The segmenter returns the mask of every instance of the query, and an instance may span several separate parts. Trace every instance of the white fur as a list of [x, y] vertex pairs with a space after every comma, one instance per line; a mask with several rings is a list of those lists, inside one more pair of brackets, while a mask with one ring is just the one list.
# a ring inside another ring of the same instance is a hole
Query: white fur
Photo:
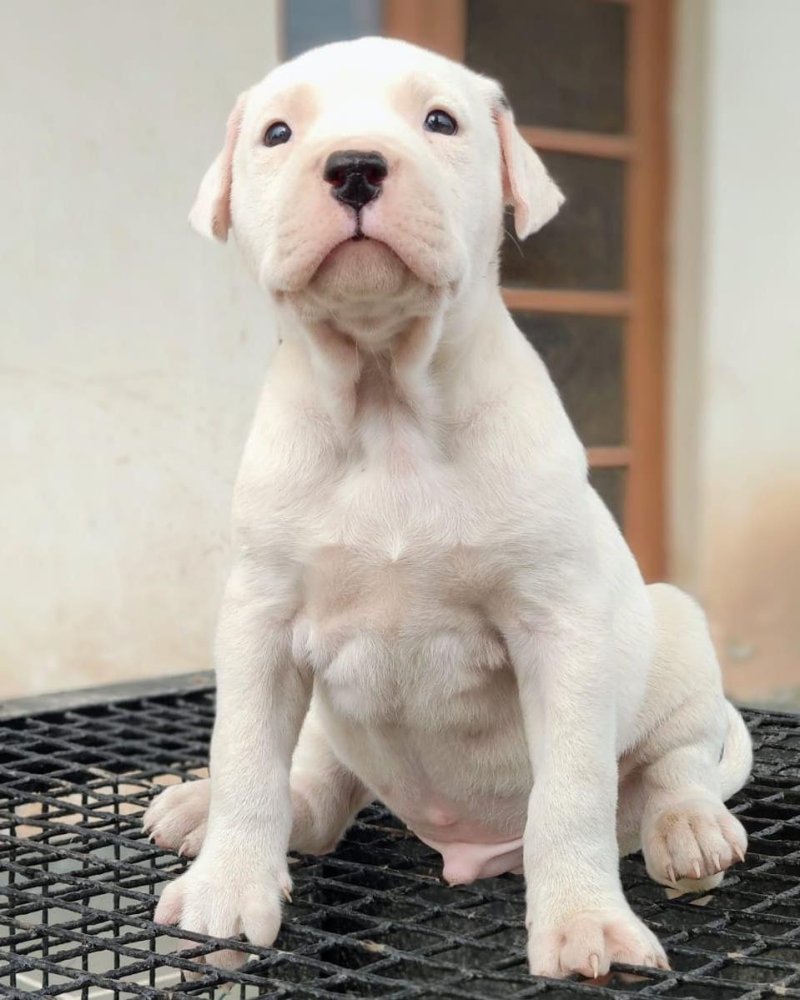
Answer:
[[[163, 892], [156, 918], [195, 931], [272, 943], [280, 921], [280, 896], [289, 892], [286, 850], [330, 851], [360, 806], [378, 797], [443, 854], [445, 877], [456, 882], [525, 866], [531, 971], [555, 976], [605, 973], [612, 961], [664, 966], [662, 946], [629, 908], [620, 885], [617, 853], [643, 847], [650, 875], [666, 885], [705, 885], [743, 854], [745, 833], [722, 802], [747, 779], [751, 747], [741, 719], [726, 701], [703, 614], [689, 598], [665, 584], [646, 588], [624, 539], [587, 480], [586, 458], [543, 364], [511, 320], [497, 288], [503, 200], [513, 203], [520, 236], [546, 223], [563, 199], [539, 160], [516, 131], [497, 84], [444, 59], [401, 42], [365, 39], [317, 49], [278, 69], [241, 99], [229, 123], [226, 144], [191, 213], [196, 228], [224, 239], [229, 221], [246, 261], [277, 306], [282, 341], [271, 367], [237, 482], [234, 514], [238, 557], [224, 599], [217, 640], [218, 705], [208, 781], [167, 789], [152, 805], [145, 823], [159, 843], [200, 853], [192, 868]], [[390, 165], [381, 196], [360, 213], [366, 240], [354, 243], [355, 214], [332, 197], [321, 171], [331, 151], [354, 148], [381, 151]], [[460, 129], [453, 137], [425, 132], [422, 121], [433, 107], [454, 113]], [[269, 149], [261, 143], [265, 128], [277, 119], [293, 127], [291, 142]]]

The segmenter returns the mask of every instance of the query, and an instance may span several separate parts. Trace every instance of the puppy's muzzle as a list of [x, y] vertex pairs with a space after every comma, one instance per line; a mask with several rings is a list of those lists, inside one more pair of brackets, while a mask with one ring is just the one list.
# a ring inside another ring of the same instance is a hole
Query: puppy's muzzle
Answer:
[[324, 179], [331, 185], [333, 197], [359, 212], [364, 206], [378, 197], [382, 190], [382, 184], [388, 173], [388, 165], [386, 160], [380, 153], [349, 150], [333, 152], [327, 159], [324, 170]]

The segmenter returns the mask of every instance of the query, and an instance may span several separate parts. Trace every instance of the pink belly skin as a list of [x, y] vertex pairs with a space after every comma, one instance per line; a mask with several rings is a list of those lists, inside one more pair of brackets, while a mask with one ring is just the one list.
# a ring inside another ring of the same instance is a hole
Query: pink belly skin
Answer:
[[[526, 818], [527, 799], [500, 800], [491, 798], [472, 801], [466, 810], [463, 804], [449, 801], [437, 793], [416, 789], [413, 797], [393, 795], [390, 788], [380, 789], [383, 800], [420, 840], [441, 854], [443, 861], [443, 879], [451, 885], [467, 884], [482, 878], [490, 878], [506, 873], [523, 874], [523, 839], [521, 834]], [[492, 819], [474, 819], [477, 815]], [[515, 837], [508, 836], [518, 831], [520, 835]]]
[[451, 885], [467, 884], [479, 879], [493, 877], [507, 872], [522, 874], [523, 859], [522, 838], [496, 843], [472, 843], [453, 841], [444, 842], [421, 836], [418, 838], [439, 852], [443, 859], [443, 879]]

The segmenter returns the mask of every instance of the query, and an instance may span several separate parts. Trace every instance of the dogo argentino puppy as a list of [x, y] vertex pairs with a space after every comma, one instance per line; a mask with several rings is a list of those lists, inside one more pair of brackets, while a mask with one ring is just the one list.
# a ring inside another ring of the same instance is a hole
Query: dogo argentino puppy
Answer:
[[[442, 856], [444, 880], [455, 884], [510, 871], [526, 875], [530, 968], [534, 974], [598, 976], [614, 962], [666, 967], [666, 953], [623, 896], [617, 856], [642, 847], [650, 875], [661, 885], [706, 888], [746, 851], [746, 832], [723, 803], [748, 778], [752, 750], [743, 720], [725, 698], [705, 618], [693, 600], [669, 585], [646, 586], [615, 522], [587, 481], [587, 459], [542, 361], [515, 325], [497, 287], [504, 205], [512, 205], [517, 235], [528, 238], [556, 214], [563, 196], [519, 131], [498, 83], [439, 56], [397, 40], [363, 39], [315, 49], [279, 67], [237, 99], [221, 151], [203, 180], [189, 220], [200, 233], [224, 241], [230, 231], [276, 311], [280, 338], [242, 461], [234, 500], [235, 562], [226, 590], [216, 639], [217, 707], [208, 780], [168, 788], [153, 803], [144, 822], [160, 845], [199, 855], [188, 871], [164, 889], [155, 919], [200, 932], [270, 945], [279, 930], [282, 897], [290, 892], [287, 849], [319, 854], [332, 850], [360, 808], [378, 798]], [[214, 962], [236, 962], [239, 953], [219, 953]]]

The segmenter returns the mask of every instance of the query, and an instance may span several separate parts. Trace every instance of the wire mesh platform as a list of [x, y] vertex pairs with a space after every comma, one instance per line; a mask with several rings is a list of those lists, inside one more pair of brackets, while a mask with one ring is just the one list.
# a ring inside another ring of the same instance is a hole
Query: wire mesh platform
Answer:
[[254, 958], [238, 972], [216, 972], [195, 959], [219, 947], [218, 941], [195, 935], [190, 951], [174, 952], [181, 932], [152, 923], [155, 893], [186, 866], [181, 859], [150, 844], [141, 829], [141, 813], [160, 785], [204, 773], [214, 708], [212, 689], [206, 688], [105, 701], [0, 720], [0, 888], [6, 904], [0, 910], [0, 995], [93, 998], [165, 997], [318, 998], [520, 998], [610, 997], [624, 993], [675, 998], [800, 998], [800, 716], [747, 712], [757, 749], [756, 775], [733, 805], [751, 837], [747, 862], [728, 875], [720, 890], [699, 900], [666, 900], [663, 890], [648, 879], [639, 856], [623, 862], [623, 879], [632, 906], [661, 937], [674, 968], [670, 973], [621, 967], [600, 986], [532, 979], [525, 968], [523, 880], [511, 875], [454, 888], [441, 883], [439, 856], [406, 833], [388, 812], [376, 806], [364, 811], [333, 856], [293, 859], [294, 902], [286, 907], [284, 928], [273, 950], [236, 944]]

